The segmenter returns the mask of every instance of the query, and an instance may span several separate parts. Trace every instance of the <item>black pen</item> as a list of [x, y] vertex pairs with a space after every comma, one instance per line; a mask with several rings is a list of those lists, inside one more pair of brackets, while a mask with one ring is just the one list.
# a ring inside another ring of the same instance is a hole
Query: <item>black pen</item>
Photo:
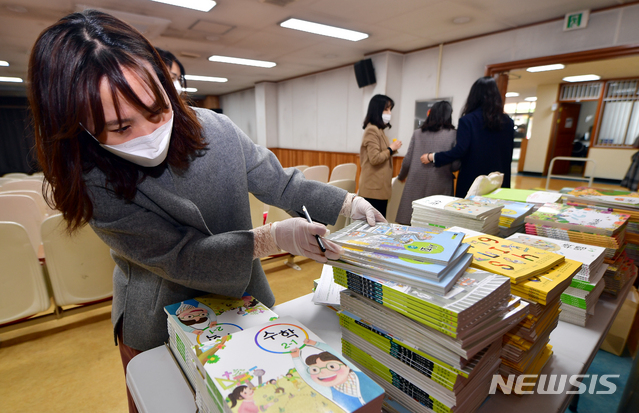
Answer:
[[[315, 235], [315, 237], [320, 248], [322, 252], [326, 252], [326, 249], [319, 235]], [[306, 218], [309, 223], [313, 223], [313, 222], [305, 206], [303, 204], [302, 208]]]

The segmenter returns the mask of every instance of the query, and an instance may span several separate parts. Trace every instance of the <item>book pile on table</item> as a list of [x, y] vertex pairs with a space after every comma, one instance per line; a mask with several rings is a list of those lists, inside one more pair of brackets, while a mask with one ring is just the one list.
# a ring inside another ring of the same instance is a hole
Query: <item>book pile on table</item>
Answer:
[[[342, 291], [339, 316], [342, 333], [342, 352], [381, 385], [393, 400], [409, 412], [473, 412], [488, 395], [492, 375], [496, 373], [500, 364], [499, 356], [503, 335], [527, 315], [527, 304], [510, 295], [510, 283], [508, 278], [481, 270], [466, 269], [446, 293], [436, 292], [414, 283], [418, 277], [406, 275], [401, 282], [372, 274], [368, 265], [359, 265], [354, 260], [347, 269], [340, 260], [332, 262], [335, 282], [348, 289]], [[445, 234], [447, 239], [462, 240], [464, 234], [447, 231], [430, 234], [431, 229], [405, 227], [400, 230], [410, 233], [422, 231], [431, 235]], [[425, 245], [426, 251], [441, 251], [441, 249]], [[391, 241], [394, 235], [380, 230]], [[467, 247], [457, 246], [466, 255]], [[378, 253], [387, 254], [385, 249], [377, 249]], [[402, 226], [387, 225], [396, 229]]]
[[631, 261], [623, 250], [616, 259], [610, 263], [603, 277], [605, 283], [604, 292], [616, 297], [626, 284], [637, 272], [637, 268], [632, 260]]
[[167, 321], [169, 336], [169, 346], [196, 394], [196, 402], [201, 412], [215, 412], [222, 411], [219, 404], [214, 401], [205, 381], [204, 377], [198, 369], [198, 355], [204, 358], [213, 354], [202, 355], [200, 349], [203, 345], [252, 326], [259, 325], [277, 319], [277, 315], [259, 301], [249, 295], [245, 295], [240, 299], [211, 294], [167, 306], [163, 309], [167, 315]]
[[585, 326], [588, 320], [594, 313], [596, 304], [605, 285], [603, 277], [608, 265], [604, 264], [604, 257], [605, 249], [600, 247], [526, 234], [515, 234], [507, 239], [517, 242], [562, 255], [569, 259], [582, 263], [581, 270], [575, 275], [570, 284], [561, 295], [562, 309], [559, 318], [562, 321]]
[[557, 192], [532, 190], [517, 189], [511, 188], [499, 188], [488, 194], [483, 195], [483, 197], [495, 199], [525, 203], [534, 205], [533, 212], [538, 208], [542, 206], [546, 203], [552, 203], [561, 201], [562, 194]]
[[629, 258], [635, 261], [639, 260], [639, 193], [631, 191], [585, 187], [577, 187], [564, 196], [566, 203], [573, 203], [579, 205], [590, 205], [602, 207], [608, 207], [610, 211], [630, 215], [628, 222], [626, 233], [626, 242], [627, 240], [626, 252]]
[[503, 238], [507, 237], [517, 232], [524, 232], [524, 220], [526, 216], [532, 213], [535, 209], [535, 204], [511, 201], [507, 201], [499, 199], [473, 195], [467, 198], [484, 204], [502, 205], [503, 207], [499, 221], [499, 236]]
[[[169, 320], [170, 346], [176, 358], [195, 388], [198, 411], [205, 413], [229, 413], [263, 411], [279, 411], [323, 413], [335, 412], [377, 413], [381, 410], [384, 394], [383, 389], [340, 354], [325, 343], [309, 329], [291, 317], [278, 317], [255, 299], [246, 295], [241, 300], [210, 295], [165, 307]], [[197, 312], [208, 311], [208, 319], [200, 325]], [[202, 328], [201, 332], [189, 331], [193, 328]], [[195, 324], [188, 321], [197, 319]]]
[[511, 280], [511, 294], [519, 297], [529, 304], [529, 315], [504, 336], [501, 355], [502, 363], [499, 372], [504, 376], [537, 375], [550, 359], [553, 353], [549, 341], [550, 333], [557, 327], [560, 311], [560, 295], [570, 284], [573, 277], [579, 270], [581, 263], [567, 259], [563, 256], [514, 241], [484, 234], [478, 235], [469, 232], [463, 242], [471, 244], [470, 252], [474, 254], [473, 266], [508, 276]]
[[580, 207], [555, 203], [548, 203], [526, 218], [526, 233], [585, 244], [598, 246], [606, 248], [605, 259], [615, 260], [621, 252], [624, 245], [627, 223], [630, 215], [607, 211], [593, 207]]
[[345, 270], [407, 284], [437, 293], [447, 293], [470, 264], [472, 256], [467, 253], [469, 247], [461, 243], [465, 234], [434, 227], [420, 228], [395, 224], [379, 223], [373, 227], [369, 226], [366, 221], [356, 221], [326, 238], [344, 247], [344, 253], [339, 261], [329, 261], [330, 265], [336, 266]]
[[483, 204], [472, 200], [442, 195], [435, 195], [416, 200], [412, 204], [413, 210], [411, 222], [412, 226], [419, 227], [438, 226], [446, 228], [453, 226], [457, 226], [466, 228], [485, 233], [494, 234], [499, 234], [499, 220], [501, 215], [502, 205], [497, 205]]

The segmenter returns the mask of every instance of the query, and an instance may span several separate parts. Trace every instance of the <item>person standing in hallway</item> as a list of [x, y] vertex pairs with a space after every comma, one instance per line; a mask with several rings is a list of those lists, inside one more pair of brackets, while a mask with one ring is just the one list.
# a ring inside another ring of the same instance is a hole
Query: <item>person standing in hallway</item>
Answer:
[[486, 175], [496, 171], [504, 174], [502, 187], [510, 188], [511, 166], [514, 142], [514, 122], [503, 111], [503, 102], [495, 80], [491, 77], [481, 77], [472, 86], [458, 126], [456, 147], [448, 151], [423, 154], [421, 159], [424, 164], [434, 163], [435, 167], [441, 167], [449, 164], [456, 160], [462, 160], [456, 187], [455, 196], [464, 198], [476, 177]]
[[441, 101], [434, 104], [420, 129], [415, 130], [412, 137], [398, 177], [401, 182], [406, 182], [402, 195], [395, 222], [405, 225], [410, 225], [412, 214], [412, 201], [432, 195], [453, 195], [454, 179], [453, 172], [458, 170], [461, 162], [457, 160], [441, 168], [436, 168], [431, 164], [422, 164], [419, 158], [426, 153], [451, 150], [455, 145], [456, 132], [452, 120], [452, 108], [449, 102]]
[[155, 47], [158, 53], [169, 70], [170, 76], [171, 74], [171, 79], [178, 93], [183, 94], [186, 92], [187, 85], [186, 84], [186, 73], [184, 67], [180, 61], [176, 58], [174, 54], [166, 50]]
[[385, 216], [388, 202], [392, 192], [391, 184], [393, 171], [392, 157], [403, 144], [398, 139], [391, 143], [383, 131], [390, 127], [391, 111], [394, 106], [394, 102], [390, 97], [379, 94], [371, 98], [363, 125], [364, 133], [360, 150], [360, 160], [361, 170], [359, 182], [359, 195], [365, 199], [375, 208]]

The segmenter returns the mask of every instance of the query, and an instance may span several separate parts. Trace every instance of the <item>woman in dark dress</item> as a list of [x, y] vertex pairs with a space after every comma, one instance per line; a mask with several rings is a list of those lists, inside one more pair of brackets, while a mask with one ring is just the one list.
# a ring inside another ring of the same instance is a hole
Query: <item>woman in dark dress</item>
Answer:
[[496, 171], [504, 174], [502, 187], [510, 188], [511, 167], [514, 137], [514, 123], [503, 111], [503, 102], [498, 88], [494, 79], [490, 77], [482, 77], [473, 84], [459, 122], [457, 133], [457, 142], [454, 148], [445, 152], [429, 153], [422, 156], [422, 162], [427, 164], [433, 162], [436, 167], [447, 165], [456, 160], [461, 160], [461, 166], [458, 177], [455, 194], [458, 197], [464, 198], [476, 177], [486, 175]]

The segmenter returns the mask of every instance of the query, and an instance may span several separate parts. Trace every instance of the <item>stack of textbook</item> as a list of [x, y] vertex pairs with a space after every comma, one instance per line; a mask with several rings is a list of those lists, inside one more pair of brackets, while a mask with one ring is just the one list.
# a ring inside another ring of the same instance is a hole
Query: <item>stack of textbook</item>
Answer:
[[581, 269], [573, 278], [569, 287], [565, 289], [561, 295], [562, 309], [559, 320], [585, 326], [588, 320], [594, 313], [594, 308], [605, 285], [603, 277], [608, 265], [604, 264], [604, 257], [605, 249], [600, 247], [526, 234], [517, 234], [507, 238], [510, 240], [562, 255], [567, 258], [582, 263]]
[[605, 259], [616, 260], [624, 245], [625, 235], [629, 215], [609, 211], [593, 207], [578, 207], [564, 204], [548, 203], [526, 218], [526, 233], [536, 235], [602, 247], [606, 248]]
[[328, 239], [344, 247], [344, 254], [339, 261], [328, 263], [345, 270], [407, 284], [435, 293], [447, 293], [470, 264], [472, 257], [468, 252], [469, 247], [461, 243], [465, 234], [445, 230], [437, 227], [419, 228], [394, 224], [379, 223], [373, 227], [369, 226], [366, 221], [356, 221], [350, 225], [328, 236]]
[[483, 197], [495, 199], [525, 203], [534, 205], [533, 211], [547, 203], [553, 203], [561, 201], [562, 194], [557, 192], [518, 189], [510, 188], [498, 188], [492, 192], [483, 196]]
[[[201, 411], [208, 412], [215, 412], [222, 411], [219, 404], [214, 401], [205, 381], [203, 374], [198, 370], [198, 365], [206, 364], [208, 357], [214, 357], [210, 352], [202, 356], [201, 348], [226, 336], [250, 327], [263, 324], [276, 319], [277, 315], [264, 305], [250, 295], [245, 295], [240, 299], [210, 294], [164, 307], [167, 318], [169, 337], [169, 345], [175, 357], [196, 393], [196, 400]], [[202, 357], [202, 361], [198, 361], [198, 356]]]
[[[466, 269], [447, 292], [437, 292], [414, 283], [414, 277], [403, 276], [402, 282], [372, 274], [368, 265], [360, 265], [353, 260], [347, 269], [341, 261], [332, 262], [335, 282], [348, 289], [342, 291], [339, 316], [342, 329], [342, 352], [382, 386], [390, 397], [408, 412], [470, 412], [476, 409], [488, 395], [491, 378], [498, 370], [500, 363], [500, 349], [503, 335], [527, 316], [527, 304], [510, 295], [510, 282], [508, 278], [480, 270]], [[438, 235], [444, 234], [446, 240], [462, 241], [464, 234], [451, 231], [431, 232], [432, 228], [424, 229], [387, 225], [381, 225], [379, 231], [386, 244], [374, 247], [367, 251], [385, 254], [398, 230], [410, 235], [405, 239], [426, 238], [432, 243]], [[428, 254], [446, 251], [445, 247], [441, 248], [430, 245], [421, 245]], [[465, 255], [468, 248], [454, 243], [455, 252], [461, 248]], [[336, 239], [342, 238], [342, 245], [351, 248], [337, 232]], [[367, 230], [359, 234], [361, 239], [366, 239]], [[344, 233], [353, 233], [350, 228]]]
[[207, 363], [201, 366], [211, 397], [222, 412], [229, 413], [271, 411], [278, 412], [304, 412], [321, 413], [338, 412], [377, 413], [381, 410], [385, 391], [349, 360], [325, 343], [309, 329], [294, 318], [286, 316], [271, 322], [265, 323], [205, 344], [201, 349], [205, 353], [212, 353]]
[[511, 240], [505, 240], [495, 236], [468, 234], [464, 241], [472, 246], [470, 251], [474, 256], [473, 266], [508, 276], [511, 281], [511, 293], [529, 304], [529, 315], [504, 336], [501, 357], [503, 362], [499, 372], [504, 376], [538, 374], [552, 356], [552, 347], [549, 343], [549, 336], [557, 325], [560, 312], [560, 295], [569, 286], [574, 275], [581, 267], [580, 263], [567, 259], [563, 256]]
[[588, 205], [609, 208], [610, 211], [630, 215], [627, 226], [626, 237], [627, 244], [625, 250], [629, 258], [635, 261], [639, 260], [639, 193], [625, 190], [604, 189], [588, 187], [577, 187], [564, 196], [566, 203], [573, 203], [579, 205]]
[[446, 228], [457, 226], [490, 234], [499, 234], [499, 223], [502, 207], [501, 205], [485, 204], [468, 199], [442, 195], [435, 195], [413, 201], [412, 205], [413, 209], [411, 225], [417, 227], [439, 226]]
[[512, 201], [507, 201], [499, 199], [472, 195], [467, 198], [484, 204], [500, 205], [503, 207], [499, 221], [499, 236], [503, 238], [507, 237], [517, 232], [524, 232], [524, 221], [525, 217], [531, 214], [536, 208], [536, 204]]

